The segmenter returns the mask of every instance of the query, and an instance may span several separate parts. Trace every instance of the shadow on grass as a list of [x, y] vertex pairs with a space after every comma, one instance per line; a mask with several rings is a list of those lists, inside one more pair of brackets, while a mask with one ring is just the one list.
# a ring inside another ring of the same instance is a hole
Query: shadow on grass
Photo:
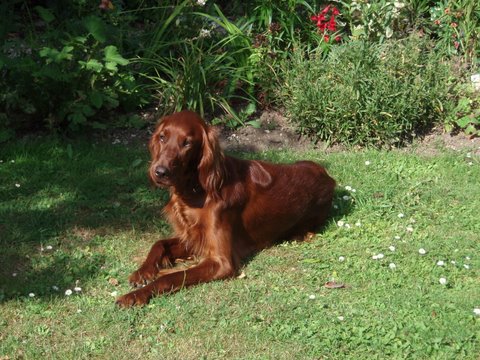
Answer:
[[160, 212], [167, 198], [166, 191], [152, 191], [145, 172], [148, 162], [148, 151], [142, 148], [130, 149], [110, 144], [96, 145], [84, 140], [70, 143], [50, 138], [30, 142], [26, 141], [5, 145], [1, 150], [0, 179], [0, 245], [3, 249], [0, 253], [0, 302], [26, 295], [30, 292], [37, 294], [56, 294], [51, 290], [54, 285], [60, 289], [73, 288], [76, 279], [86, 280], [95, 277], [108, 259], [108, 250], [102, 246], [105, 238], [118, 236], [119, 232], [132, 230], [158, 232], [166, 230]]
[[[25, 296], [31, 291], [38, 295], [63, 296], [63, 291], [74, 286], [77, 279], [84, 281], [99, 276], [106, 263], [112, 262], [112, 256], [105, 244], [118, 241], [115, 247], [126, 246], [117, 238], [120, 232], [132, 230], [162, 234], [166, 232], [167, 227], [161, 216], [161, 210], [168, 199], [168, 193], [164, 190], [154, 191], [149, 185], [146, 174], [148, 163], [148, 151], [140, 146], [131, 148], [105, 143], [96, 145], [84, 140], [77, 140], [71, 143], [53, 138], [46, 138], [6, 145], [1, 152], [3, 161], [0, 165], [0, 246], [4, 249], [0, 253], [0, 302]], [[238, 157], [262, 159], [277, 162], [296, 161], [279, 153], [266, 154], [241, 153]], [[342, 205], [333, 213], [334, 221], [351, 210], [347, 203], [339, 200], [346, 192], [337, 189], [334, 202]], [[52, 286], [59, 287], [59, 292], [52, 291]]]

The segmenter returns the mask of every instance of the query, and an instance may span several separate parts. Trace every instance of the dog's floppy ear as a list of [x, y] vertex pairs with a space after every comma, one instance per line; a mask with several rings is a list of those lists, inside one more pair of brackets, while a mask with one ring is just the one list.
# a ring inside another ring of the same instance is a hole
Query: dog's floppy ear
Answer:
[[201, 185], [208, 195], [215, 197], [220, 197], [220, 190], [223, 184], [225, 177], [225, 170], [224, 155], [222, 151], [218, 140], [217, 131], [213, 128], [208, 126], [203, 128], [202, 141], [202, 152], [200, 161], [198, 167], [199, 180]]
[[[162, 124], [159, 122], [156, 127], [154, 132], [151, 137], [149, 141], [148, 146], [150, 152], [151, 158], [151, 162], [153, 163], [158, 159], [160, 151], [159, 139], [159, 135], [161, 131]], [[149, 171], [149, 177], [152, 184], [153, 186], [155, 183], [155, 176], [153, 172], [153, 170], [150, 166]]]

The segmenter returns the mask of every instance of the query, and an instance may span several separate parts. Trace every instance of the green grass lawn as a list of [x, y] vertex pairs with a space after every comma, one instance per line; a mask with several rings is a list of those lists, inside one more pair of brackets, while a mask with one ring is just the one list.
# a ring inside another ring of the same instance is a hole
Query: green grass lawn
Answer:
[[[143, 258], [154, 241], [168, 234], [169, 228], [160, 214], [168, 193], [150, 188], [146, 174], [148, 154], [146, 147], [47, 139], [24, 140], [0, 149], [0, 359], [242, 359], [399, 358], [478, 359], [480, 352], [480, 316], [475, 316], [473, 308], [480, 308], [480, 159], [466, 156], [466, 152], [446, 152], [434, 157], [423, 157], [410, 152], [365, 150], [326, 154], [320, 151], [300, 154], [285, 152], [264, 153], [254, 156], [274, 161], [290, 162], [299, 159], [312, 159], [324, 164], [338, 183], [334, 214], [325, 228], [312, 241], [303, 243], [288, 242], [261, 252], [244, 266], [245, 278], [199, 285], [168, 296], [156, 297], [147, 307], [124, 310], [114, 307], [115, 296], [129, 291], [127, 277]], [[323, 284], [332, 278], [347, 285], [344, 289], [326, 289]]]

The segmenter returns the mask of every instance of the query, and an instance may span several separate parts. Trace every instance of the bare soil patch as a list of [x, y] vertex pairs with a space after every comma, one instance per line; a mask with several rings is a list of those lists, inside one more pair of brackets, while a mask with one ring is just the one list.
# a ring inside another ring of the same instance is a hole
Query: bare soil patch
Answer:
[[[226, 127], [219, 127], [220, 140], [222, 147], [228, 152], [248, 152], [257, 153], [272, 150], [289, 150], [299, 152], [318, 149], [327, 152], [349, 151], [357, 149], [339, 145], [329, 145], [323, 142], [315, 142], [308, 138], [299, 134], [292, 123], [280, 112], [271, 110], [260, 113], [260, 127], [248, 126], [233, 130]], [[434, 129], [428, 134], [418, 138], [405, 147], [396, 149], [398, 151], [412, 152], [418, 154], [428, 156], [434, 156], [446, 150], [469, 153], [480, 157], [480, 138], [472, 138], [462, 134], [447, 134], [438, 129]], [[142, 143], [146, 145], [154, 127], [152, 126], [147, 129], [135, 131], [130, 130], [121, 130], [112, 132], [109, 136], [112, 144], [123, 144]], [[149, 117], [154, 119], [150, 113]]]

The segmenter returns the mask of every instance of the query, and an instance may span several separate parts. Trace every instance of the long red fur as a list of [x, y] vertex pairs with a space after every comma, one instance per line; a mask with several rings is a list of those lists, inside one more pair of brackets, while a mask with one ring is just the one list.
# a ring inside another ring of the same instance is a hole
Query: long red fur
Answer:
[[[310, 161], [302, 161], [288, 165], [252, 160], [243, 160], [224, 155], [220, 147], [216, 130], [208, 126], [195, 112], [183, 111], [163, 118], [151, 138], [149, 146], [152, 158], [149, 175], [154, 185], [169, 188], [170, 200], [163, 210], [173, 229], [173, 237], [155, 242], [145, 260], [138, 270], [130, 275], [129, 280], [134, 286], [144, 286], [117, 299], [117, 304], [125, 307], [145, 304], [155, 295], [178, 290], [185, 286], [235, 276], [245, 258], [280, 241], [295, 237], [301, 239], [308, 232], [313, 231], [325, 222], [332, 204], [335, 182], [320, 165]], [[190, 267], [181, 269], [172, 266], [177, 260], [194, 258], [198, 261]]]

